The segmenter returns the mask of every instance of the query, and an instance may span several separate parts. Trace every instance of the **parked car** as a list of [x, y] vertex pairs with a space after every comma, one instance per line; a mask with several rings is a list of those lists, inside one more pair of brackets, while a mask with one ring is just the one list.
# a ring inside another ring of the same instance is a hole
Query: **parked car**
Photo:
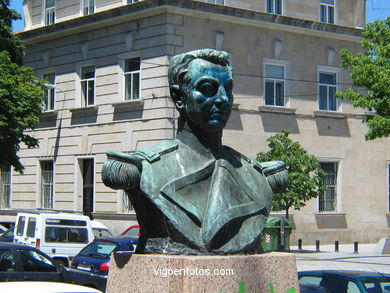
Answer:
[[116, 236], [117, 237], [97, 238], [91, 243], [84, 247], [72, 260], [71, 267], [76, 269], [88, 271], [97, 274], [104, 275], [108, 275], [109, 266], [110, 258], [112, 252], [121, 251], [129, 251], [134, 252], [136, 248], [138, 241], [138, 237]]
[[306, 271], [298, 272], [299, 283], [308, 283], [318, 285], [324, 287], [331, 293], [379, 293], [390, 292], [390, 274], [375, 272], [362, 271], [324, 270], [318, 270], [314, 271]]
[[69, 266], [71, 258], [75, 256], [80, 250], [95, 238], [93, 234], [90, 219], [86, 216], [70, 213], [65, 213], [57, 211], [47, 210], [40, 210], [36, 211], [23, 211], [17, 213], [14, 234], [14, 242], [32, 246], [35, 247], [49, 255], [58, 262], [65, 266]]
[[52, 282], [25, 281], [18, 282], [3, 282], [0, 287], [0, 293], [18, 292], [41, 293], [76, 293], [74, 292], [81, 293], [102, 293], [99, 290], [88, 287], [78, 285], [62, 283]]
[[14, 238], [14, 227], [10, 228], [4, 232], [0, 234], [0, 242], [13, 242]]
[[103, 224], [102, 223], [95, 220], [92, 220], [91, 223], [93, 233], [95, 238], [110, 237], [111, 237], [115, 236], [113, 232], [107, 227]]
[[321, 286], [308, 283], [299, 283], [299, 285], [300, 293], [329, 293], [329, 291], [323, 287], [321, 287]]
[[[106, 286], [107, 278], [103, 276], [96, 275], [91, 273], [64, 267], [58, 264], [46, 254], [33, 247], [25, 245], [12, 243], [0, 243], [0, 282], [25, 281], [25, 280], [34, 281], [48, 281], [77, 284], [97, 289], [104, 292]], [[0, 285], [0, 289], [4, 286]]]
[[0, 225], [0, 234], [6, 231], [7, 229], [8, 231], [8, 228], [2, 225]]
[[140, 235], [140, 226], [138, 225], [133, 225], [129, 227], [120, 234], [121, 235], [135, 237], [139, 237]]

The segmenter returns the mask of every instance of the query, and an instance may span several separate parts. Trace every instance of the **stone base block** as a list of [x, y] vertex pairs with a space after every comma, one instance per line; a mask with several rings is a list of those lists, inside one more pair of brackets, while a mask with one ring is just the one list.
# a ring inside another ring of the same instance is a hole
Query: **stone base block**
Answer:
[[375, 248], [373, 252], [375, 253], [382, 254], [390, 254], [390, 238], [381, 238]]
[[214, 293], [252, 293], [286, 293], [299, 292], [295, 256], [292, 254], [275, 252], [257, 255], [200, 256], [180, 255], [145, 255], [119, 252], [112, 254], [106, 293], [145, 292], [197, 293], [201, 292]]

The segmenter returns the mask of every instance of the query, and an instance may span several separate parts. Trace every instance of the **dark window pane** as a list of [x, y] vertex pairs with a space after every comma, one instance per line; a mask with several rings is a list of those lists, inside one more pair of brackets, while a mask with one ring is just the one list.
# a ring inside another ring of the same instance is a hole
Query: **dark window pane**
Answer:
[[325, 171], [326, 175], [324, 179], [324, 185], [326, 186], [326, 190], [320, 194], [319, 199], [319, 212], [334, 211], [336, 210], [336, 191], [337, 175], [338, 163], [334, 162], [328, 162], [326, 163], [321, 163], [321, 168]]
[[333, 24], [334, 22], [334, 7], [329, 6], [328, 9], [328, 23]]
[[139, 73], [135, 73], [137, 74], [133, 74], [133, 97], [131, 98], [135, 99], [138, 99], [139, 97]]
[[320, 73], [319, 75], [319, 79], [320, 83], [326, 84], [330, 84], [335, 85], [336, 83], [336, 74], [334, 73]]
[[27, 230], [26, 236], [29, 237], [35, 237], [36, 220], [36, 218], [30, 217], [28, 221]]
[[267, 0], [267, 12], [269, 13], [273, 13], [274, 11], [273, 4], [273, 0]]
[[284, 77], [284, 68], [283, 66], [271, 65], [267, 64], [265, 67], [265, 76], [269, 78], [274, 78], [283, 79]]
[[327, 104], [327, 87], [325, 86], [320, 86], [319, 104], [319, 109], [322, 110], [327, 110], [328, 105]]
[[276, 82], [275, 93], [275, 105], [280, 106], [284, 106], [284, 83], [282, 82]]
[[281, 0], [276, 0], [275, 3], [275, 14], [280, 14], [282, 13]]
[[329, 104], [329, 110], [336, 110], [337, 105], [336, 104], [336, 99], [335, 95], [336, 89], [335, 87], [330, 87], [332, 86], [328, 87], [328, 91], [329, 91], [328, 95], [330, 96], [328, 96], [329, 100], [328, 98]]
[[50, 8], [55, 6], [55, 0], [46, 0], [45, 3], [45, 8]]
[[271, 81], [266, 81], [265, 86], [265, 104], [268, 105], [274, 105], [274, 83]]
[[320, 7], [320, 21], [322, 22], [326, 22], [326, 15], [327, 9], [326, 11], [326, 6], [322, 5]]
[[126, 60], [125, 68], [125, 72], [137, 71], [140, 70], [140, 58], [132, 58], [134, 59], [130, 59]]
[[88, 105], [93, 105], [94, 103], [94, 82], [95, 81], [91, 80], [89, 81], [88, 82]]
[[22, 249], [18, 250], [22, 264], [23, 262], [24, 271], [31, 272], [54, 272], [57, 270], [54, 264], [48, 259], [42, 255], [34, 251]]
[[0, 272], [14, 272], [16, 269], [15, 261], [12, 252], [8, 249], [1, 249], [0, 252]]
[[131, 99], [132, 79], [132, 75], [130, 74], [126, 74], [125, 77], [125, 100], [129, 100]]
[[95, 76], [95, 67], [93, 66], [90, 66], [82, 68], [82, 79], [87, 79], [96, 77]]
[[17, 230], [16, 234], [19, 236], [23, 235], [24, 229], [26, 218], [25, 216], [20, 216], [22, 217], [19, 217], [18, 223]]

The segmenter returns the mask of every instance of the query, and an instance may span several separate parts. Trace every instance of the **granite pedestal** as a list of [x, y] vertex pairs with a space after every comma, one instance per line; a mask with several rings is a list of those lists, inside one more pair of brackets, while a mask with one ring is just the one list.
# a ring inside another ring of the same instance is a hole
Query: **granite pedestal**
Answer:
[[132, 255], [126, 252], [112, 253], [106, 293], [147, 292], [197, 293], [201, 292], [214, 293], [245, 293], [266, 293], [270, 292], [281, 293], [299, 292], [295, 256], [292, 254], [275, 252], [257, 255], [198, 256], [184, 255], [162, 255], [158, 254], [148, 255], [136, 254]]

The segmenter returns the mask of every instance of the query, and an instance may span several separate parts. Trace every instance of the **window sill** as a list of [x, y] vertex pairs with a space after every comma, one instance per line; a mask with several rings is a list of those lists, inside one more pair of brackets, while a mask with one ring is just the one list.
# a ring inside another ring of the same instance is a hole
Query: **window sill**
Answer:
[[41, 113], [40, 116], [40, 120], [43, 121], [52, 120], [56, 119], [58, 114], [58, 110], [53, 110], [49, 111], [46, 111]]
[[132, 100], [115, 103], [112, 104], [113, 108], [114, 106], [115, 111], [121, 111], [138, 110], [142, 110], [144, 107], [144, 101], [140, 99], [136, 99], [138, 100]]
[[68, 110], [73, 114], [86, 114], [84, 115], [91, 114], [95, 114], [97, 112], [98, 108], [98, 106], [89, 106], [87, 107], [75, 108]]
[[319, 111], [314, 111], [314, 116], [317, 117], [335, 118], [338, 119], [345, 119], [347, 116], [347, 114], [341, 112], [333, 111], [317, 110]]
[[286, 114], [295, 115], [296, 111], [296, 109], [279, 106], [260, 106], [259, 109], [260, 112], [273, 113]]

